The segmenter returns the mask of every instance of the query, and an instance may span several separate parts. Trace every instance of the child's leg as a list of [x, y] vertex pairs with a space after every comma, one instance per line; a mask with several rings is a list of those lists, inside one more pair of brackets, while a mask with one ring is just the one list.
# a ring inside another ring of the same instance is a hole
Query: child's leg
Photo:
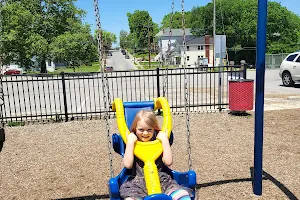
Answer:
[[188, 192], [186, 190], [182, 189], [177, 189], [179, 190], [176, 190], [170, 194], [167, 194], [172, 197], [172, 200], [191, 200], [191, 199]]

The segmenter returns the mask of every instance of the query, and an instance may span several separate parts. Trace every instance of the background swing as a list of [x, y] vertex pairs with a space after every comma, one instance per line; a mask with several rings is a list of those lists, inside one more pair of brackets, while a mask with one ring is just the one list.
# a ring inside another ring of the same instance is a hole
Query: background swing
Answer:
[[[99, 62], [101, 67], [103, 96], [105, 109], [106, 110], [105, 115], [108, 143], [110, 162], [110, 173], [111, 177], [109, 181], [109, 195], [111, 200], [117, 200], [121, 199], [119, 193], [120, 185], [126, 181], [131, 170], [124, 168], [118, 176], [114, 177], [112, 166], [112, 158], [111, 147], [113, 146], [114, 150], [122, 156], [124, 156], [126, 140], [126, 134], [137, 112], [142, 109], [150, 109], [154, 110], [161, 109], [163, 110], [163, 123], [162, 130], [167, 130], [171, 145], [173, 141], [172, 128], [172, 122], [169, 104], [165, 97], [160, 97], [151, 101], [133, 102], [125, 102], [123, 103], [121, 99], [115, 99], [112, 105], [112, 110], [116, 112], [118, 127], [120, 131], [120, 134], [113, 134], [111, 140], [110, 136], [110, 132], [108, 120], [109, 115], [108, 111], [110, 99], [109, 98], [109, 86], [107, 77], [104, 77], [105, 62], [103, 62], [102, 41], [100, 18], [98, 6], [98, 1], [94, 0], [95, 13], [96, 17], [96, 22], [98, 30], [97, 38], [98, 42], [98, 46]], [[157, 140], [145, 143], [137, 142], [134, 152], [135, 156], [144, 161], [145, 165], [144, 169], [146, 186], [148, 191], [148, 196], [144, 199], [171, 199], [171, 197], [165, 194], [161, 194], [160, 183], [156, 165], [155, 166], [155, 161], [162, 152], [162, 144]], [[185, 104], [186, 118], [189, 161], [189, 171], [185, 172], [178, 172], [165, 167], [165, 171], [179, 184], [192, 189], [195, 197], [196, 173], [191, 168], [190, 146], [189, 137], [190, 136], [189, 129], [189, 115], [188, 94], [186, 70], [186, 53], [185, 32], [184, 9], [184, 0], [181, 1], [182, 13], [182, 26], [183, 34], [184, 56], [184, 67], [185, 89]], [[164, 96], [165, 94], [167, 80], [167, 69], [164, 84]], [[170, 54], [171, 41], [169, 36], [168, 54]], [[174, 1], [172, 1], [172, 12], [173, 14]], [[171, 26], [170, 28], [170, 37], [171, 35]], [[150, 152], [146, 154], [142, 152]], [[172, 15], [171, 17], [171, 23], [172, 21]]]

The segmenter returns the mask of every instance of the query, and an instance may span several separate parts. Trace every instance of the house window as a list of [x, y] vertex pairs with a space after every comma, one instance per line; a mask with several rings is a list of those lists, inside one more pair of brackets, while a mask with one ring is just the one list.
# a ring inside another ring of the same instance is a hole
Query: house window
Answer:
[[203, 55], [200, 57], [203, 58]]
[[200, 59], [200, 56], [198, 56], [198, 59]]
[[187, 46], [187, 51], [189, 51], [189, 46]]
[[187, 56], [187, 61], [189, 61], [189, 58], [191, 57]]
[[203, 50], [205, 48], [202, 46], [198, 46], [198, 50]]

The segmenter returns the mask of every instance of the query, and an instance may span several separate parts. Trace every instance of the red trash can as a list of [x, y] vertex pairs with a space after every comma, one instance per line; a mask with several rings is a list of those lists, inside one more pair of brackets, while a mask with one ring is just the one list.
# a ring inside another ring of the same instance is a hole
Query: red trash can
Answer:
[[254, 80], [250, 79], [235, 79], [233, 80], [229, 80], [229, 109], [232, 111], [241, 111], [252, 110], [253, 108], [253, 88]]

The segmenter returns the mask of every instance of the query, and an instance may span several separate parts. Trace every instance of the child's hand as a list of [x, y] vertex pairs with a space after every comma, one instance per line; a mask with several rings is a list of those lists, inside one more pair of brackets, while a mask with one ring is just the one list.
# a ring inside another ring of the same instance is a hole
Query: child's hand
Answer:
[[127, 142], [128, 143], [134, 144], [137, 140], [137, 136], [133, 133], [126, 132]]
[[157, 139], [159, 139], [162, 143], [164, 141], [168, 141], [169, 139], [168, 138], [167, 131], [166, 129], [164, 133], [164, 131], [159, 131], [158, 136], [157, 134]]

